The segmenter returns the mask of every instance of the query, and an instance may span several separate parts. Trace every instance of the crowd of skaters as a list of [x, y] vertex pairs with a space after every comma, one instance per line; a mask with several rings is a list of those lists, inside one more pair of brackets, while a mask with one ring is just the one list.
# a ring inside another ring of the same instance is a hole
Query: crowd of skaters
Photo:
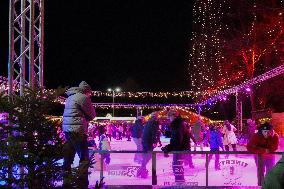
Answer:
[[[237, 147], [238, 139], [236, 135], [237, 131], [236, 127], [227, 120], [222, 123], [218, 122], [219, 123], [206, 124], [200, 118], [192, 125], [182, 119], [178, 112], [174, 111], [175, 118], [171, 119], [169, 118], [167, 122], [159, 120], [159, 116], [158, 112], [153, 112], [150, 116], [149, 120], [146, 121], [144, 116], [139, 116], [134, 123], [125, 121], [121, 121], [113, 122], [109, 121], [95, 122], [90, 122], [88, 130], [88, 147], [95, 150], [111, 150], [111, 140], [118, 140], [133, 141], [136, 146], [136, 150], [146, 152], [153, 151], [156, 146], [161, 147], [165, 152], [166, 155], [168, 151], [190, 150], [197, 151], [199, 147], [201, 152], [205, 147], [209, 147], [211, 152], [214, 152], [214, 154], [209, 154], [208, 163], [209, 164], [213, 156], [215, 156], [215, 161], [214, 166], [216, 171], [220, 170], [219, 158], [220, 159], [219, 151], [237, 151]], [[249, 152], [256, 153], [261, 153], [253, 137], [258, 136], [265, 137], [262, 134], [263, 128], [258, 128], [254, 121], [248, 119], [243, 135], [245, 136], [248, 143], [247, 147]], [[173, 170], [180, 170], [182, 169], [187, 166], [191, 169], [195, 168], [192, 158], [192, 154], [173, 154]], [[140, 164], [141, 166], [137, 173], [137, 177], [148, 178], [148, 171], [146, 168], [147, 164], [151, 158], [151, 153], [135, 153], [133, 162]], [[263, 171], [267, 173], [275, 164], [274, 155], [263, 154]], [[274, 132], [273, 139], [273, 146], [267, 153], [276, 151], [278, 146], [278, 136]], [[171, 138], [171, 143], [163, 148], [161, 141], [162, 136]], [[184, 175], [180, 176], [180, 171], [173, 174], [176, 175], [176, 182], [184, 182]], [[103, 153], [104, 163], [109, 164], [110, 162], [110, 154]], [[174, 131], [177, 124], [182, 124], [184, 128], [179, 130], [178, 136]], [[174, 141], [180, 138], [187, 138], [185, 142], [179, 147], [179, 143]], [[271, 130], [272, 128], [269, 123], [266, 129], [264, 126], [264, 130]], [[182, 133], [188, 133], [187, 136], [181, 137]], [[257, 166], [257, 157], [255, 154], [255, 162]], [[259, 140], [262, 141], [271, 142], [266, 139]], [[170, 110], [168, 115], [172, 114], [173, 110]], [[224, 158], [228, 158], [229, 154], [226, 154]], [[95, 143], [97, 137], [99, 144]], [[191, 144], [193, 144], [193, 148], [191, 148]], [[202, 154], [203, 158], [206, 155]]]
[[[142, 151], [146, 153], [135, 154], [134, 161], [141, 165], [137, 172], [137, 177], [148, 178], [148, 171], [146, 166], [151, 158], [151, 153], [157, 145], [162, 146], [160, 139], [162, 133], [170, 138], [170, 143], [161, 148], [167, 158], [169, 151], [191, 151], [191, 139], [194, 144], [194, 151], [198, 145], [203, 152], [203, 146], [209, 146], [211, 151], [215, 153], [215, 170], [220, 170], [219, 165], [219, 149], [229, 151], [231, 145], [232, 151], [237, 151], [237, 138], [235, 132], [237, 131], [236, 127], [227, 120], [222, 124], [214, 124], [206, 125], [200, 118], [192, 125], [190, 125], [182, 119], [181, 115], [174, 109], [168, 110], [168, 124], [160, 123], [158, 112], [153, 112], [147, 121], [142, 117], [138, 117], [136, 121], [133, 125], [126, 122], [111, 123], [101, 124], [93, 125], [89, 127], [88, 123], [93, 120], [96, 115], [90, 99], [91, 92], [91, 88], [86, 82], [82, 81], [79, 86], [68, 89], [66, 93], [69, 97], [67, 98], [64, 111], [62, 128], [65, 136], [64, 159], [64, 186], [68, 187], [68, 180], [71, 170], [71, 165], [74, 159], [75, 153], [78, 153], [80, 160], [79, 167], [84, 173], [77, 179], [83, 189], [88, 187], [88, 170], [85, 168], [89, 161], [89, 147], [93, 147], [100, 150], [111, 150], [110, 142], [112, 139], [121, 140], [125, 137], [130, 142], [132, 137], [137, 147], [137, 151]], [[249, 152], [261, 154], [263, 159], [263, 171], [272, 174], [269, 170], [273, 169], [275, 158], [271, 153], [277, 150], [279, 142], [279, 137], [274, 131], [272, 127], [269, 123], [261, 124], [257, 128], [253, 121], [249, 120], [246, 134], [248, 143], [247, 148]], [[173, 153], [172, 168], [175, 178], [175, 182], [185, 182], [183, 165], [194, 169], [191, 154], [184, 155], [179, 153]], [[104, 154], [105, 163], [109, 164], [111, 160], [109, 154]], [[97, 146], [94, 139], [97, 135], [99, 138], [99, 143]], [[269, 179], [265, 179], [265, 183], [269, 185]], [[213, 156], [210, 154], [209, 162]], [[257, 165], [259, 160], [255, 158]]]
[[[143, 116], [138, 116], [134, 124], [130, 122], [122, 122], [112, 123], [107, 121], [102, 123], [97, 123], [91, 126], [90, 127], [90, 134], [91, 138], [98, 136], [101, 144], [102, 138], [106, 139], [109, 147], [111, 139], [120, 140], [124, 139], [128, 141], [132, 140], [136, 145], [136, 150], [146, 152], [144, 153], [136, 153], [134, 156], [134, 162], [140, 164], [141, 166], [137, 173], [137, 177], [147, 178], [148, 176], [147, 164], [151, 158], [151, 153], [146, 153], [154, 150], [157, 146], [162, 148], [167, 158], [168, 151], [174, 151], [191, 150], [196, 151], [198, 146], [202, 152], [205, 147], [210, 147], [210, 151], [215, 153], [209, 154], [208, 163], [209, 164], [214, 154], [215, 160], [214, 166], [216, 171], [220, 170], [219, 157], [219, 151], [237, 151], [237, 147], [238, 139], [236, 134], [237, 130], [235, 126], [227, 120], [222, 123], [218, 123], [206, 124], [200, 119], [191, 125], [183, 120], [176, 110], [169, 110], [167, 122], [163, 121], [163, 122], [160, 121], [158, 112], [153, 112], [147, 121]], [[274, 131], [271, 125], [267, 123], [257, 126], [252, 119], [248, 119], [244, 129], [245, 133], [241, 133], [246, 137], [248, 151], [254, 153], [261, 153], [263, 160], [263, 172], [266, 173], [274, 167], [275, 163], [275, 156], [268, 153], [276, 151], [279, 143], [279, 137]], [[191, 170], [195, 168], [192, 158], [192, 154], [173, 154], [172, 166], [175, 177], [175, 182], [184, 182], [184, 174], [179, 170], [183, 170], [187, 165]], [[171, 143], [163, 147], [160, 139], [162, 135], [171, 138], [170, 142]], [[257, 155], [255, 155], [255, 161], [257, 167], [258, 163]], [[97, 148], [101, 150], [109, 150], [112, 148]], [[225, 158], [229, 158], [229, 154], [225, 154]], [[193, 149], [190, 147], [193, 142]]]
[[102, 122], [98, 122], [90, 123], [89, 125], [88, 136], [92, 138], [94, 138], [99, 137], [101, 133], [102, 130], [107, 137], [109, 141], [116, 140], [121, 140], [126, 137], [127, 141], [131, 141], [131, 137], [132, 123], [124, 121], [113, 122], [107, 121], [100, 121]]
[[[124, 121], [110, 122], [112, 121], [90, 122], [88, 132], [89, 139], [94, 139], [97, 137], [99, 138], [103, 131], [104, 135], [105, 134], [109, 141], [116, 140], [121, 140], [125, 139], [128, 141], [134, 140], [141, 139], [142, 133], [143, 133], [143, 129], [147, 122], [143, 116], [138, 116], [135, 123]], [[191, 125], [185, 122], [187, 128], [189, 132], [193, 134], [196, 141], [194, 144], [194, 151], [196, 151], [198, 146], [203, 152], [203, 147], [209, 147], [209, 143], [210, 129], [214, 124], [208, 124], [208, 125], [204, 123], [199, 119], [195, 124]], [[228, 131], [227, 129], [222, 130], [223, 126], [219, 123], [215, 124], [215, 125], [221, 133], [226, 134], [225, 141], [226, 149], [230, 150], [229, 149], [229, 144], [232, 144], [232, 148], [236, 151], [237, 138], [235, 134], [236, 129], [232, 124], [232, 131]], [[170, 123], [163, 121], [162, 124], [158, 118], [158, 124], [157, 137], [158, 147], [161, 147], [161, 139], [160, 141], [161, 136], [170, 137]], [[225, 121], [226, 123], [229, 121]]]
[[[160, 138], [162, 136], [171, 137], [170, 133], [172, 129], [170, 120], [161, 122], [157, 111], [151, 114], [150, 119], [146, 121], [143, 116], [139, 116], [134, 123], [123, 121], [113, 122], [107, 121], [92, 123], [89, 126], [89, 146], [94, 146], [98, 149], [103, 150], [111, 150], [110, 141], [115, 140], [120, 140], [133, 141], [136, 145], [136, 151], [152, 151], [156, 146], [161, 147], [162, 145]], [[210, 147], [210, 151], [217, 152], [220, 150], [227, 151], [237, 151], [237, 147], [238, 139], [236, 135], [237, 130], [236, 127], [227, 120], [222, 123], [205, 124], [200, 118], [195, 123], [191, 125], [183, 120], [186, 130], [181, 132], [189, 132], [189, 147], [185, 147], [185, 150], [192, 150], [190, 145], [193, 143], [193, 151], [196, 151], [198, 146], [202, 152], [205, 147]], [[257, 131], [256, 124], [250, 119], [248, 119], [244, 135], [247, 137], [247, 142]], [[134, 157], [134, 162], [141, 164], [144, 168], [148, 162], [147, 157], [143, 165], [143, 154], [137, 153]], [[194, 168], [191, 155], [189, 153], [184, 159], [184, 164], [189, 166], [190, 168]], [[94, 141], [97, 136], [100, 143], [108, 143], [108, 148], [99, 148]], [[220, 171], [219, 162], [219, 154], [215, 153], [215, 169]], [[213, 155], [213, 154], [209, 154], [209, 163]], [[248, 147], [250, 151], [254, 152], [249, 145]], [[228, 153], [224, 158], [228, 158]]]

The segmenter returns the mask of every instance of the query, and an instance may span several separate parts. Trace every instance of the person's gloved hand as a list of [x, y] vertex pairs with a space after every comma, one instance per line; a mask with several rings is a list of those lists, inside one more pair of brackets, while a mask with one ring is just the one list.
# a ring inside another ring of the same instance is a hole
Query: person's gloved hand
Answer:
[[164, 153], [164, 157], [169, 157], [168, 150], [167, 151], [167, 146], [162, 147], [161, 149]]
[[95, 189], [99, 189], [104, 187], [103, 186], [105, 185], [105, 182], [103, 182], [104, 177], [101, 177], [103, 178], [99, 181], [101, 182], [96, 181]]
[[166, 151], [164, 154], [164, 157], [169, 157], [169, 155]]

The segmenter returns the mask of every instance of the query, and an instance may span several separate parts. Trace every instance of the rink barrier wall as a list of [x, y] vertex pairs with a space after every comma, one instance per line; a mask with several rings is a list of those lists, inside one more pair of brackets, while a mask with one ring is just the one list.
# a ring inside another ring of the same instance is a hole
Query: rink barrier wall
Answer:
[[[226, 154], [231, 155], [229, 154], [236, 155], [242, 154], [253, 155], [257, 155], [258, 159], [257, 173], [258, 181], [258, 186], [261, 186], [264, 178], [264, 174], [262, 169], [263, 165], [262, 155], [260, 154], [252, 153], [245, 151], [221, 151], [217, 154]], [[169, 151], [171, 152], [167, 152], [167, 154], [205, 154], [206, 162], [206, 187], [209, 187], [208, 182], [209, 184], [209, 170], [208, 168], [209, 154], [216, 154], [216, 153], [208, 151]], [[117, 153], [127, 153], [131, 154], [136, 153], [145, 153], [144, 151], [116, 151], [96, 150], [91, 150], [91, 152], [100, 154], [101, 167], [100, 172], [100, 179], [104, 178], [103, 173], [103, 154], [108, 153], [106, 154]], [[152, 186], [153, 186], [157, 185], [156, 162], [156, 154], [164, 153], [166, 152], [160, 151], [150, 151], [146, 153], [150, 153], [152, 154], [152, 170], [151, 168], [152, 174]], [[269, 154], [280, 155], [284, 155], [284, 152], [273, 152]]]

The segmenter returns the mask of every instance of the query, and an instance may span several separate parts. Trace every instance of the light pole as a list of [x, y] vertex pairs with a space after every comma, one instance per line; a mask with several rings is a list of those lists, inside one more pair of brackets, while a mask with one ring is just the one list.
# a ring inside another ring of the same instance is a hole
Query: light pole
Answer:
[[114, 104], [115, 92], [119, 92], [122, 90], [118, 87], [113, 90], [112, 88], [108, 88], [107, 90], [108, 92], [112, 92], [112, 99], [113, 97], [112, 106], [113, 112], [112, 113], [112, 117], [114, 117]]

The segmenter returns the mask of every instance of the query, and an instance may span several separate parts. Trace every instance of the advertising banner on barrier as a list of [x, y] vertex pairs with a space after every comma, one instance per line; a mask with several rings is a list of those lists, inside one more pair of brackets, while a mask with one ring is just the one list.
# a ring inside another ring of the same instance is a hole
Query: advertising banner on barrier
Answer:
[[108, 175], [111, 176], [118, 176], [129, 177], [131, 178], [136, 177], [137, 173], [137, 169], [138, 170], [140, 166], [127, 165], [123, 165], [121, 166], [109, 166]]

